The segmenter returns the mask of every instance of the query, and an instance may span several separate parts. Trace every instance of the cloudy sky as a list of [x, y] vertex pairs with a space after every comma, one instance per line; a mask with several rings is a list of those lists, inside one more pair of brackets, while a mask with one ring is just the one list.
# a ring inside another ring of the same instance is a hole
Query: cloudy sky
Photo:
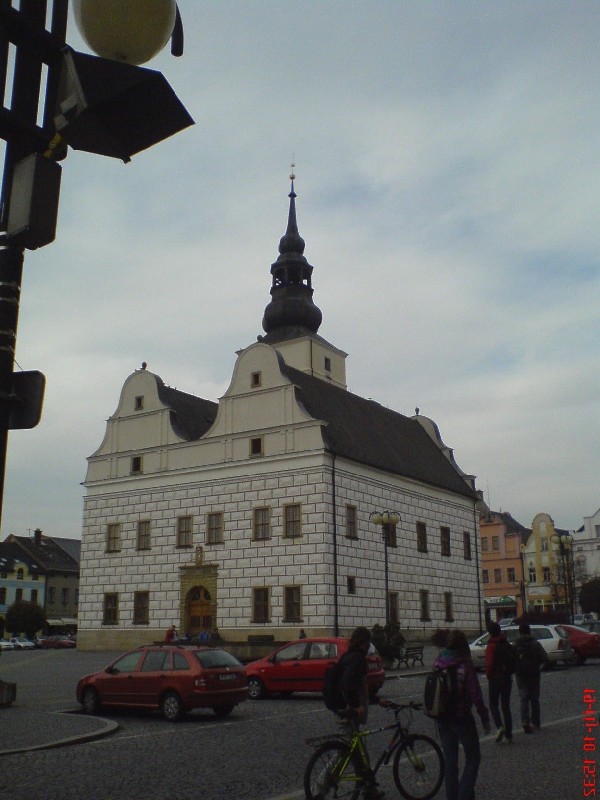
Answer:
[[[163, 71], [197, 125], [134, 157], [129, 164], [72, 150], [64, 163], [58, 236], [52, 245], [26, 255], [17, 354], [20, 368], [42, 370], [48, 378], [43, 419], [37, 429], [10, 433], [2, 537], [40, 527], [50, 535], [79, 537], [87, 456], [99, 446], [126, 377], [144, 361], [169, 385], [216, 401], [225, 392], [238, 349], [255, 342], [269, 297], [270, 267], [287, 220], [290, 162], [295, 159], [298, 223], [314, 273], [315, 301], [324, 314], [320, 334], [347, 353], [348, 389], [410, 416], [416, 407], [435, 420], [462, 469], [474, 474], [489, 503], [529, 525], [537, 512], [548, 512], [560, 528], [576, 528], [600, 506], [599, 272], [600, 236], [600, 6], [596, 0], [494, 2], [391, 0], [178, 0], [187, 34], [184, 57], [176, 60], [165, 52], [146, 66]], [[72, 25], [68, 41], [84, 50]]]

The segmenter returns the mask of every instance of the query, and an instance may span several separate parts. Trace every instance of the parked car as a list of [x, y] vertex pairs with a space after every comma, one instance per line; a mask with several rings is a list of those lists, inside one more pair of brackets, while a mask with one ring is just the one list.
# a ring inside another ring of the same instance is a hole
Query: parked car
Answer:
[[26, 638], [22, 637], [11, 637], [9, 641], [13, 644], [14, 648], [18, 650], [31, 649], [35, 649], [35, 644], [30, 640]]
[[584, 664], [587, 658], [600, 658], [600, 634], [596, 632], [591, 632], [580, 626], [565, 624], [556, 625], [558, 631], [567, 637], [576, 657], [577, 664], [580, 665]]
[[600, 633], [600, 621], [596, 620], [585, 622], [579, 627], [582, 627], [589, 632]]
[[212, 647], [158, 645], [140, 647], [122, 655], [102, 670], [80, 679], [76, 689], [77, 699], [86, 713], [96, 714], [101, 706], [159, 709], [167, 721], [177, 722], [187, 712], [197, 708], [211, 708], [217, 716], [224, 716], [230, 713], [236, 705], [247, 699], [248, 687], [243, 665], [227, 651]]
[[[302, 639], [279, 647], [272, 654], [246, 665], [246, 673], [248, 677], [249, 695], [251, 699], [259, 699], [273, 693], [288, 696], [295, 692], [322, 692], [324, 673], [328, 665], [334, 662], [348, 649], [349, 638], [326, 638], [316, 637]], [[374, 697], [385, 681], [385, 676], [380, 656], [372, 645], [371, 650], [367, 656], [367, 678], [370, 697]]]
[[42, 648], [76, 648], [76, 640], [64, 635], [50, 635], [52, 636], [43, 637], [39, 642], [39, 646]]
[[[575, 654], [569, 643], [568, 637], [557, 629], [562, 626], [554, 625], [531, 625], [531, 632], [534, 638], [538, 639], [546, 651], [548, 658], [547, 668], [553, 668], [557, 663], [570, 664], [575, 660]], [[470, 645], [471, 655], [474, 665], [477, 669], [485, 667], [485, 649], [490, 637], [490, 633], [485, 633], [476, 638]], [[502, 632], [512, 644], [520, 637], [518, 625], [503, 627]]]
[[9, 641], [4, 639], [0, 639], [0, 651], [9, 650], [15, 650], [14, 645], [13, 643]]
[[573, 618], [573, 624], [581, 626], [584, 623], [591, 622], [595, 621], [595, 616], [591, 613], [584, 613], [580, 614], [575, 614]]

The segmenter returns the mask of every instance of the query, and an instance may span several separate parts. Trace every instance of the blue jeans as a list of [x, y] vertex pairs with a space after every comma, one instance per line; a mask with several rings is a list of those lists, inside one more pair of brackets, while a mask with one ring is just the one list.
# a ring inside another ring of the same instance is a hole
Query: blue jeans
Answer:
[[[497, 676], [490, 678], [488, 687], [489, 691], [489, 696], [490, 710], [495, 724], [498, 729], [503, 727], [505, 731], [505, 736], [509, 741], [512, 737], [512, 718], [510, 704], [510, 698], [512, 686], [512, 678], [509, 674], [508, 676]], [[503, 711], [501, 716], [499, 708], [499, 702]], [[504, 723], [502, 720], [502, 715], [504, 718]]]
[[527, 725], [531, 723], [536, 727], [540, 727], [540, 705], [539, 701], [540, 691], [540, 678], [539, 674], [531, 678], [517, 677], [517, 685], [519, 690], [520, 700], [521, 721], [523, 725]]
[[[445, 787], [447, 800], [472, 800], [481, 758], [479, 737], [474, 717], [470, 715], [451, 721], [437, 720], [437, 727], [445, 761]], [[462, 746], [465, 754], [465, 765], [460, 781], [458, 773], [459, 742]]]

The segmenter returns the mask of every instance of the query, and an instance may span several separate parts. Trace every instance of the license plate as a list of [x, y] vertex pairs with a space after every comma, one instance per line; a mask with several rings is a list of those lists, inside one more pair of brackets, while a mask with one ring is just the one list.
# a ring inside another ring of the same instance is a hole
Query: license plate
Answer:
[[236, 674], [230, 674], [232, 673], [229, 674], [222, 674], [219, 676], [219, 680], [224, 681], [230, 681], [238, 679]]

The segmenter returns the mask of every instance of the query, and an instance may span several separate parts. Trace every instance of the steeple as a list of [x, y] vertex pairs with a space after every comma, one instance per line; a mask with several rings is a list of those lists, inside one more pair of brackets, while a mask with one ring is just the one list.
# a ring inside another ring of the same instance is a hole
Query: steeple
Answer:
[[297, 227], [294, 183], [295, 177], [292, 164], [290, 200], [287, 229], [279, 244], [279, 257], [271, 266], [272, 284], [270, 292], [272, 299], [265, 309], [262, 326], [267, 335], [262, 339], [265, 343], [315, 334], [318, 330], [322, 320], [322, 313], [312, 300], [313, 290], [311, 284], [311, 277], [313, 269], [304, 256], [305, 243], [300, 235]]

